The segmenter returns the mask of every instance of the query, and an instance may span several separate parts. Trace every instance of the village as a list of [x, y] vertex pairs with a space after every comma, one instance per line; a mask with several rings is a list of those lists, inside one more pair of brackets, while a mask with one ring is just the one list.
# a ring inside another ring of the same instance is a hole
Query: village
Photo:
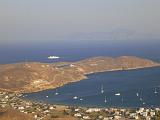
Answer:
[[0, 92], [0, 109], [11, 108], [25, 114], [30, 114], [32, 115], [34, 120], [43, 120], [47, 118], [52, 119], [65, 116], [72, 116], [80, 120], [125, 120], [123, 119], [131, 120], [135, 119], [140, 120], [159, 120], [160, 118], [160, 108], [89, 108], [85, 107], [71, 106], [55, 105], [42, 103], [34, 101], [30, 101], [23, 99], [23, 94], [20, 94], [8, 92]]

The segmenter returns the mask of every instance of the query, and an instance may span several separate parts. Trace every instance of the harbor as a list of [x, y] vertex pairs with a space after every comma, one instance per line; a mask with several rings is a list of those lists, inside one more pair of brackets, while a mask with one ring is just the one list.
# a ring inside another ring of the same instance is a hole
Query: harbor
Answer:
[[[160, 95], [160, 86], [159, 88], [160, 83], [159, 78], [160, 72], [160, 68], [158, 67], [154, 67], [156, 68], [148, 68], [137, 70], [123, 71], [107, 72], [88, 75], [88, 79], [73, 83], [70, 83], [58, 88], [54, 89], [46, 90], [38, 92], [27, 94], [26, 95], [28, 96], [24, 96], [25, 99], [48, 103], [51, 104], [56, 104], [76, 106], [91, 107], [121, 107], [125, 108], [146, 107], [160, 107], [160, 101], [159, 103]], [[145, 75], [152, 73], [153, 70], [155, 74], [149, 75]]]
[[121, 120], [126, 119], [130, 120], [135, 119], [144, 119], [148, 120], [155, 119], [159, 119], [160, 117], [160, 108], [148, 108], [144, 107], [136, 108], [95, 108], [97, 107], [92, 108], [88, 107], [70, 106], [66, 106], [50, 104], [42, 103], [34, 101], [27, 101], [23, 99], [21, 99], [22, 94], [11, 93], [5, 92], [0, 92], [0, 110], [6, 109], [4, 110], [6, 110], [9, 108], [17, 111], [24, 114], [33, 116], [33, 119], [38, 120], [42, 120], [55, 119], [58, 117], [62, 118], [65, 117], [71, 116], [75, 118], [75, 120], [80, 120], [78, 119], [85, 120], [98, 120], [96, 119], [103, 120], [116, 120], [114, 119]]

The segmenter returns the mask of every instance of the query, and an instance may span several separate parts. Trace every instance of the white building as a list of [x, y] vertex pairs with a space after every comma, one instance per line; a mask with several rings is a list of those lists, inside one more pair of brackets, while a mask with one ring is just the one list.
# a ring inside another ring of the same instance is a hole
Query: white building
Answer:
[[94, 112], [98, 112], [102, 110], [98, 108], [91, 108], [85, 111], [89, 113]]
[[74, 114], [75, 117], [79, 117], [83, 116], [79, 113]]

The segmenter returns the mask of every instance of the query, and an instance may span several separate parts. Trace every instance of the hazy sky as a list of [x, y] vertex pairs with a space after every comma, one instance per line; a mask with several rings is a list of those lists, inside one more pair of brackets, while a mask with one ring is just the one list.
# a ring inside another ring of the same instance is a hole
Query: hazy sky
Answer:
[[[6, 44], [30, 42], [32, 41], [35, 42], [54, 41], [58, 40], [81, 39], [85, 40], [86, 39], [94, 40], [99, 38], [100, 39], [110, 39], [112, 35], [116, 36], [123, 36], [122, 39], [126, 34], [130, 37], [137, 38], [143, 36], [156, 38], [160, 36], [160, 0], [0, 0], [0, 44]], [[139, 37], [134, 37], [137, 35]]]

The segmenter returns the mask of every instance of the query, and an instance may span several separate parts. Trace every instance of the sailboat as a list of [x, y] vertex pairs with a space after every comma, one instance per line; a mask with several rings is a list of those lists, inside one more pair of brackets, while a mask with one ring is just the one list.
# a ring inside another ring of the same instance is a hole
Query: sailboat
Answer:
[[74, 96], [73, 99], [75, 99], [75, 100], [79, 98], [76, 96]]
[[106, 96], [104, 101], [106, 104], [107, 101]]
[[55, 94], [56, 95], [60, 94], [57, 92], [57, 88]]
[[158, 92], [157, 93], [156, 87], [154, 93], [157, 94]]
[[84, 98], [80, 98], [80, 101], [84, 100], [82, 99]]
[[121, 94], [120, 93], [116, 93], [115, 96], [120, 96]]
[[140, 101], [144, 101], [143, 100], [140, 96]]
[[104, 92], [103, 83], [101, 86], [101, 92], [103, 95]]
[[139, 95], [139, 93], [136, 93], [137, 98]]

